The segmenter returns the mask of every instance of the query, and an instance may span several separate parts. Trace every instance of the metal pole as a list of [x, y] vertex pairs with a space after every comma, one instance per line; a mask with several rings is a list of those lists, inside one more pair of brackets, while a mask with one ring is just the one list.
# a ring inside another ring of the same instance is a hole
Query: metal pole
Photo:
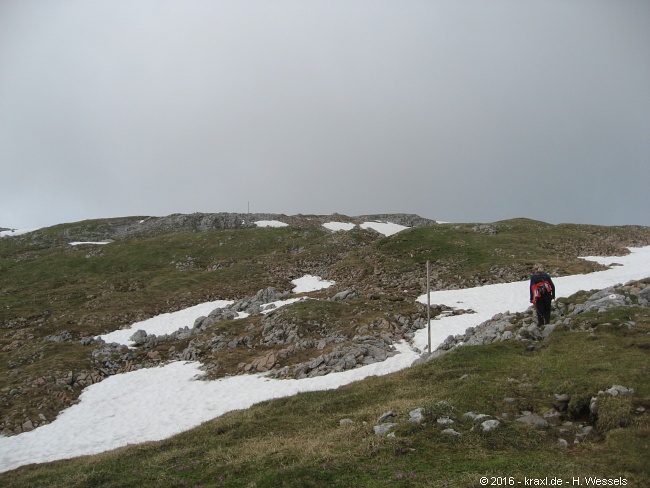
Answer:
[[430, 313], [430, 263], [427, 259], [427, 310], [428, 344], [428, 353], [431, 354], [431, 336]]

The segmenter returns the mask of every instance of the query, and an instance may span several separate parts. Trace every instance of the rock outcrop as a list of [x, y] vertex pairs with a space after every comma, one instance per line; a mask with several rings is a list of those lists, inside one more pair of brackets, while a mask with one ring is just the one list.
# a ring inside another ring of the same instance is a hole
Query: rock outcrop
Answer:
[[[615, 307], [627, 307], [635, 305], [646, 307], [650, 306], [650, 285], [642, 282], [636, 282], [623, 286], [611, 287], [594, 293], [587, 297], [583, 303], [565, 305], [560, 302], [556, 302], [554, 314], [556, 318], [555, 322], [539, 328], [532, 307], [524, 314], [500, 313], [475, 327], [470, 327], [462, 334], [448, 336], [431, 355], [425, 356], [416, 362], [433, 359], [457, 347], [483, 345], [506, 340], [520, 340], [529, 343], [529, 348], [533, 349], [537, 347], [539, 342], [544, 340], [559, 326], [572, 327], [575, 318], [586, 312], [602, 312]], [[632, 327], [632, 322], [622, 325]]]

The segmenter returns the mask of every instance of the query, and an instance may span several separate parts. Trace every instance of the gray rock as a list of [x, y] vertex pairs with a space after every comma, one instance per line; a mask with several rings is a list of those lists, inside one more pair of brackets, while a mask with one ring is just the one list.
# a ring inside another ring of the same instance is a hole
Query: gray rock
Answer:
[[[358, 336], [353, 339], [355, 343], [351, 345], [337, 346], [329, 354], [321, 355], [309, 361], [293, 366], [293, 377], [300, 379], [305, 378], [322, 376], [334, 372], [339, 372], [382, 361], [396, 353], [394, 347], [387, 344], [383, 339], [370, 336]], [[283, 378], [290, 376], [286, 369], [272, 373], [272, 377]], [[327, 344], [345, 341], [346, 339], [333, 336], [326, 339]], [[314, 347], [313, 341], [310, 341], [309, 346]]]
[[206, 316], [201, 316], [197, 318], [196, 318], [193, 325], [193, 328], [201, 328], [201, 327], [203, 323], [207, 318]]
[[477, 414], [473, 412], [468, 412], [463, 415], [464, 418], [466, 418], [470, 419], [476, 422], [484, 419], [490, 417], [490, 415], [484, 414]]
[[442, 417], [437, 419], [437, 423], [440, 425], [450, 425], [454, 423], [454, 421], [448, 417]]
[[576, 434], [575, 438], [575, 442], [578, 443], [583, 441], [589, 437], [592, 433], [595, 427], [588, 425], [580, 428], [580, 433]]
[[184, 360], [189, 361], [193, 361], [197, 360], [200, 356], [200, 350], [196, 349], [197, 348], [191, 345], [190, 344], [181, 354], [181, 358]]
[[592, 415], [597, 415], [598, 411], [598, 398], [596, 397], [592, 397], [590, 400], [590, 411]]
[[492, 420], [487, 420], [481, 423], [482, 428], [484, 432], [487, 432], [496, 429], [500, 424], [499, 420], [494, 419], [490, 419]]
[[409, 422], [420, 424], [422, 424], [423, 423], [425, 419], [424, 414], [424, 408], [418, 408], [413, 410], [408, 414], [410, 415]]
[[392, 411], [388, 411], [380, 416], [378, 420], [378, 424], [379, 423], [387, 422], [386, 421], [395, 417], [395, 415]]
[[543, 337], [542, 333], [535, 323], [530, 325], [525, 326], [520, 329], [518, 333], [519, 337], [524, 339], [535, 340], [537, 341], [542, 339]]
[[515, 336], [513, 332], [509, 331], [506, 331], [502, 334], [501, 339], [504, 340], [510, 340], [514, 338]]
[[388, 434], [397, 424], [393, 423], [385, 423], [380, 425], [374, 426], [374, 433], [378, 436], [384, 436]]
[[340, 292], [334, 295], [331, 299], [332, 301], [345, 300], [352, 299], [361, 296], [361, 293], [356, 290], [349, 289]]
[[447, 428], [449, 429], [445, 429], [440, 433], [444, 434], [449, 435], [456, 437], [460, 437], [462, 434], [458, 432], [451, 428]]
[[546, 427], [549, 425], [547, 421], [538, 415], [534, 413], [528, 413], [516, 419], [517, 421], [533, 427]]
[[549, 337], [551, 333], [555, 330], [556, 326], [556, 324], [548, 324], [542, 329], [541, 334], [543, 339], [545, 339]]
[[130, 340], [132, 340], [136, 346], [140, 346], [144, 344], [146, 340], [147, 336], [147, 335], [146, 331], [142, 330], [137, 330], [130, 338]]
[[192, 336], [193, 333], [192, 330], [187, 327], [178, 330], [171, 334], [172, 337], [177, 340], [181, 340], [186, 339]]
[[259, 303], [268, 303], [282, 299], [287, 297], [289, 295], [282, 293], [278, 293], [274, 287], [267, 287], [267, 288], [259, 290], [254, 297], [252, 301]]
[[650, 285], [648, 286], [647, 286], [642, 290], [638, 293], [638, 297], [641, 299], [648, 301], [650, 301]]
[[[209, 324], [210, 325], [223, 320], [232, 320], [238, 317], [240, 311], [252, 315], [259, 314], [270, 307], [269, 303], [287, 299], [290, 292], [279, 292], [273, 287], [268, 287], [258, 291], [255, 296], [245, 298], [223, 308], [216, 308], [207, 317], [213, 319]], [[206, 328], [205, 319], [200, 322], [198, 318], [195, 322], [195, 327]]]
[[47, 336], [44, 338], [44, 342], [64, 342], [71, 341], [72, 339], [72, 335], [70, 332], [66, 331], [62, 331], [60, 334]]
[[603, 312], [610, 308], [625, 306], [631, 304], [630, 298], [615, 292], [614, 288], [609, 288], [595, 293], [588, 298], [586, 302], [576, 305], [570, 315], [575, 316], [585, 312], [589, 312], [594, 311]]
[[560, 424], [562, 419], [562, 414], [554, 408], [547, 411], [543, 414], [543, 417], [549, 424], [558, 425]]
[[[625, 395], [631, 395], [635, 393], [634, 389], [619, 385], [613, 385], [612, 387], [604, 391], [604, 392], [612, 396]], [[599, 394], [602, 394], [603, 392], [599, 392]]]
[[473, 232], [482, 234], [495, 235], [499, 232], [498, 231], [494, 226], [488, 225], [477, 225], [472, 228]]

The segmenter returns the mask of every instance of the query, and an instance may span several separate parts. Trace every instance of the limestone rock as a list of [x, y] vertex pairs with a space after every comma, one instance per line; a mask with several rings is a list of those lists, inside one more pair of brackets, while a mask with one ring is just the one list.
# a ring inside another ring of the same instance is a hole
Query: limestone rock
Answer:
[[546, 427], [550, 424], [545, 419], [534, 413], [528, 413], [516, 419], [516, 420], [532, 427]]
[[420, 424], [422, 424], [423, 423], [425, 419], [424, 414], [424, 408], [418, 408], [409, 412], [410, 418], [409, 417], [409, 422]]
[[499, 420], [493, 419], [489, 420], [487, 420], [481, 423], [482, 428], [484, 432], [487, 432], [496, 429], [500, 424]]
[[374, 433], [378, 436], [385, 436], [398, 424], [392, 423], [385, 423], [380, 425], [374, 426]]

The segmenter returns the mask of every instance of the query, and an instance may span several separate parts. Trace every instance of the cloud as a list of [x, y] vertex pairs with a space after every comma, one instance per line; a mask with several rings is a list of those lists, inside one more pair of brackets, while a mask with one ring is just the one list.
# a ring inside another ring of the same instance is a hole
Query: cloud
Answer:
[[[244, 211], [249, 200], [257, 212], [366, 214], [399, 210], [447, 220], [489, 221], [523, 215], [551, 222], [569, 221], [610, 224], [650, 224], [644, 208], [648, 208], [650, 107], [649, 5], [633, 2], [487, 2], [301, 2], [289, 1], [197, 2], [68, 1], [48, 3], [9, 1], [0, 5], [0, 162], [5, 176], [0, 204], [0, 226], [35, 226], [86, 218], [196, 211]], [[540, 190], [548, 195], [549, 205], [538, 211], [530, 203]]]

